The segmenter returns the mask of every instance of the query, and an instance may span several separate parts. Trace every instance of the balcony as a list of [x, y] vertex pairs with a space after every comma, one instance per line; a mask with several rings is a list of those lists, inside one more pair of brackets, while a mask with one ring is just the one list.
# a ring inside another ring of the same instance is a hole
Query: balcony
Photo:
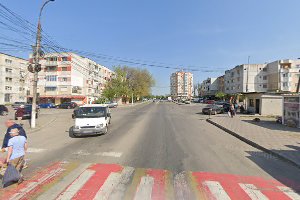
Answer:
[[45, 66], [57, 66], [58, 64], [58, 62], [56, 61], [46, 61], [45, 64]]
[[45, 81], [45, 87], [55, 87], [59, 84], [58, 83], [57, 81]]

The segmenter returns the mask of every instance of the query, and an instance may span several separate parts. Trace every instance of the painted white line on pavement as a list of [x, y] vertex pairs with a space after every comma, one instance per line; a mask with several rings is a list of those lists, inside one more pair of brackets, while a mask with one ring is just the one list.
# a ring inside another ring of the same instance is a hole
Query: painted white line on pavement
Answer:
[[217, 200], [230, 200], [230, 198], [219, 182], [215, 181], [205, 181], [204, 180], [203, 185], [207, 186], [211, 193], [214, 197]]
[[80, 150], [71, 154], [76, 155], [80, 155], [85, 156], [90, 155], [90, 153], [86, 151], [82, 150]]
[[174, 178], [174, 189], [176, 198], [174, 199], [192, 199], [191, 196], [191, 192], [186, 180], [186, 174], [184, 172], [177, 174]]
[[101, 152], [94, 154], [98, 156], [113, 157], [121, 157], [123, 153], [121, 152]]
[[124, 194], [126, 190], [126, 185], [130, 180], [130, 178], [133, 172], [134, 172], [134, 168], [130, 167], [125, 167], [122, 171], [121, 173], [114, 173], [116, 172], [111, 173], [107, 179], [94, 198], [94, 200], [107, 200], [105, 199], [116, 200], [123, 199]]
[[53, 200], [57, 198], [63, 191], [63, 190], [71, 184], [78, 176], [78, 174], [82, 174], [91, 164], [90, 163], [87, 163], [79, 165], [76, 169], [75, 169], [71, 172], [59, 182], [54, 186], [52, 187], [36, 199], [39, 200]]
[[141, 179], [140, 183], [137, 189], [134, 200], [151, 200], [152, 190], [152, 189], [154, 182], [154, 178], [150, 176], [143, 176]]
[[240, 187], [246, 192], [251, 199], [252, 200], [268, 200], [268, 198], [256, 187], [252, 184], [247, 184], [239, 183]]
[[293, 200], [300, 200], [300, 195], [295, 192], [295, 191], [288, 187], [282, 186], [277, 186], [278, 190], [279, 189], [284, 193], [290, 198]]
[[49, 179], [65, 170], [61, 168], [58, 169], [52, 170], [51, 172], [39, 179], [35, 182], [30, 182], [26, 187], [22, 189], [17, 193], [13, 195], [10, 199], [13, 200], [18, 200], [23, 198], [27, 196], [26, 195], [37, 187], [41, 184], [42, 184]]
[[45, 151], [46, 149], [32, 148], [28, 148], [27, 151], [29, 153], [37, 153]]
[[72, 199], [72, 198], [83, 186], [95, 173], [95, 171], [91, 170], [86, 170], [65, 190], [57, 199], [58, 200], [68, 200]]

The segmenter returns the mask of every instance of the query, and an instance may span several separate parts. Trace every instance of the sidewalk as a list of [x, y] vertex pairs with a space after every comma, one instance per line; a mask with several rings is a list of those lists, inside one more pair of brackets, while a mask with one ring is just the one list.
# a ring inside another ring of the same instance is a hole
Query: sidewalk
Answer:
[[259, 122], [255, 122], [250, 118], [238, 117], [230, 118], [226, 116], [217, 115], [219, 116], [214, 116], [210, 119], [207, 119], [208, 122], [222, 129], [232, 135], [254, 147], [278, 157], [290, 163], [299, 168], [300, 168], [300, 129], [295, 128], [291, 128], [266, 119]]

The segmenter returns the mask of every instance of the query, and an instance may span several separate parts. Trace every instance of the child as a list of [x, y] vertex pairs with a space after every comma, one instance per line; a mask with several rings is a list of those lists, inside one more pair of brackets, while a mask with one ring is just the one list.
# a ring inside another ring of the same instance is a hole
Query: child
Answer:
[[[17, 128], [10, 130], [10, 134], [12, 138], [8, 140], [8, 152], [6, 160], [6, 162], [12, 164], [20, 173], [24, 165], [24, 158], [25, 152], [27, 149], [27, 142], [25, 137], [20, 135], [19, 136], [19, 131]], [[19, 181], [19, 183], [23, 181], [23, 179], [22, 177]]]

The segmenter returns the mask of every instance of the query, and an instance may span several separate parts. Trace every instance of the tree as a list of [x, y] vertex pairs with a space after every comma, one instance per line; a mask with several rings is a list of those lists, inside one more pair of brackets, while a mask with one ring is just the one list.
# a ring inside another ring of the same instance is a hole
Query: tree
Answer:
[[150, 95], [151, 91], [151, 88], [154, 84], [154, 80], [152, 76], [148, 70], [144, 69], [133, 68], [125, 66], [123, 67], [116, 67], [114, 68], [115, 74], [113, 78], [111, 80], [107, 82], [106, 86], [103, 92], [103, 95], [110, 100], [114, 99], [115, 98], [121, 98], [125, 100], [126, 101], [133, 95], [135, 99]]
[[215, 95], [216, 98], [224, 100], [224, 99], [226, 95], [225, 93], [218, 91]]

